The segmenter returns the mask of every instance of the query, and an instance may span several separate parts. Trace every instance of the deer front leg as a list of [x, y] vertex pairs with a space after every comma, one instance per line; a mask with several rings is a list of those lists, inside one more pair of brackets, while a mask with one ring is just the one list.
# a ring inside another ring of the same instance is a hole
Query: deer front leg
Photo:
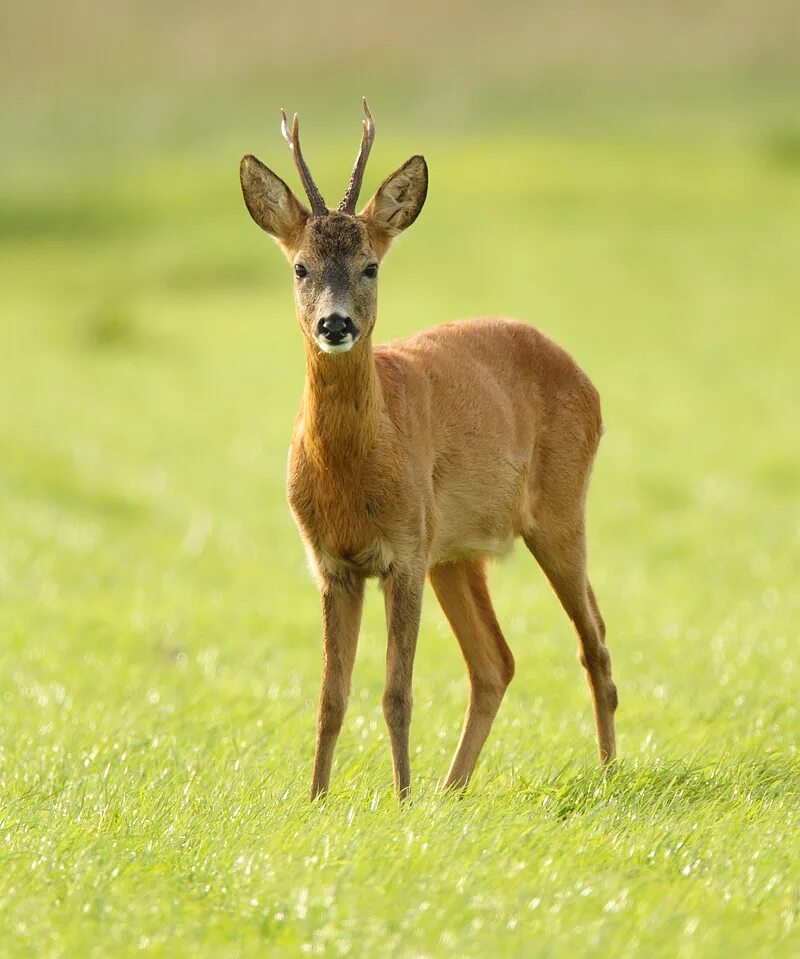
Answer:
[[424, 571], [394, 571], [383, 581], [388, 635], [386, 680], [383, 701], [384, 714], [387, 724], [392, 748], [394, 784], [402, 800], [408, 794], [410, 786], [409, 732], [412, 707], [412, 674], [421, 610], [425, 576]]
[[326, 582], [321, 589], [323, 620], [323, 665], [317, 724], [315, 757], [310, 799], [314, 799], [328, 789], [334, 750], [346, 711], [362, 613], [364, 589], [364, 579], [346, 583]]

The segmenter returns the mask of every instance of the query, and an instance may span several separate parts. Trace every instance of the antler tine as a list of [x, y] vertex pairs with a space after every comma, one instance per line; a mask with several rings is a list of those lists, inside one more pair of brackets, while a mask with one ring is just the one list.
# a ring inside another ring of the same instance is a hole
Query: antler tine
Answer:
[[290, 134], [287, 115], [281, 108], [281, 132], [293, 155], [301, 180], [315, 216], [321, 216], [327, 213], [327, 207], [321, 193], [315, 184], [302, 154], [299, 138], [299, 122], [298, 113], [294, 114], [292, 130]]
[[362, 121], [363, 125], [362, 139], [351, 177], [344, 197], [339, 206], [339, 211], [350, 214], [354, 214], [360, 191], [367, 162], [375, 136], [375, 126], [366, 98], [362, 98], [366, 119]]
[[289, 129], [287, 114], [282, 107], [280, 111], [281, 115], [281, 132], [288, 146], [293, 150], [293, 142], [291, 133]]

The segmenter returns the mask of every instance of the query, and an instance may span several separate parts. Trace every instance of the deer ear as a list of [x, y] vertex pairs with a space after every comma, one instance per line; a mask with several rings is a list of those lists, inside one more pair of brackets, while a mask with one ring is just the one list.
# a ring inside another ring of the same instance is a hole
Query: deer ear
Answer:
[[422, 156], [417, 155], [412, 157], [402, 166], [384, 181], [363, 210], [361, 215], [375, 231], [384, 236], [386, 245], [415, 221], [419, 214], [426, 199], [428, 184], [428, 172], [426, 162]]
[[283, 245], [292, 246], [305, 225], [310, 213], [296, 198], [284, 181], [252, 155], [248, 155], [242, 158], [240, 166], [240, 180], [245, 203], [253, 219], [261, 228], [274, 237]]

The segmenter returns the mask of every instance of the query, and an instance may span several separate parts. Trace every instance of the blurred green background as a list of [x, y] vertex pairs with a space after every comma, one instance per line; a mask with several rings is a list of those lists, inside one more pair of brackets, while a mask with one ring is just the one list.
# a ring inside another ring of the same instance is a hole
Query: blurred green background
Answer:
[[[80, 2], [4, 4], [0, 17], [0, 945], [3, 955], [486, 955], [796, 956], [800, 948], [798, 565], [800, 542], [800, 39], [796, 1], [396, 4], [120, 3]], [[454, 804], [435, 793], [456, 741], [467, 693], [459, 653], [430, 594], [426, 600], [415, 681], [414, 800], [397, 808], [380, 705], [385, 645], [381, 599], [370, 594], [349, 715], [337, 754], [333, 793], [323, 806], [306, 807], [320, 655], [318, 602], [284, 498], [285, 451], [304, 376], [288, 266], [244, 210], [238, 182], [238, 158], [251, 151], [296, 186], [291, 159], [278, 131], [279, 107], [301, 113], [305, 155], [329, 204], [343, 193], [359, 139], [360, 96], [368, 95], [378, 128], [363, 197], [412, 153], [425, 153], [432, 177], [426, 209], [382, 270], [379, 341], [464, 315], [508, 313], [538, 326], [571, 351], [602, 392], [606, 428], [590, 495], [591, 573], [606, 620], [619, 690], [620, 773], [611, 781], [595, 773], [591, 712], [568, 623], [524, 549], [492, 571], [493, 596], [519, 668], [468, 797]]]

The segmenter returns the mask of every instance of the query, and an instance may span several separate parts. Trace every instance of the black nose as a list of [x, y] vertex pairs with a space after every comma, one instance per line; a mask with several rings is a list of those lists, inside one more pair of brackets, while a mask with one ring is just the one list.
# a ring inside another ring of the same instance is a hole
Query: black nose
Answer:
[[340, 333], [344, 331], [347, 325], [347, 319], [337, 314], [332, 314], [321, 321], [322, 328], [325, 332], [334, 333]]
[[318, 335], [324, 336], [331, 344], [336, 344], [342, 341], [347, 333], [351, 333], [354, 328], [352, 322], [349, 317], [345, 317], [338, 314], [332, 314], [321, 319], [318, 324]]

